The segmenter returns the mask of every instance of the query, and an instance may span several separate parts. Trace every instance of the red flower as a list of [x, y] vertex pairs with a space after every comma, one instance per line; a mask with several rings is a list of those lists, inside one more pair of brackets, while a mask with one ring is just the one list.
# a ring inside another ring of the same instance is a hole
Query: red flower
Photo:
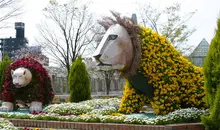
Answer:
[[[21, 67], [24, 67], [30, 70], [32, 74], [33, 78], [30, 84], [27, 86], [25, 87], [31, 86], [35, 86], [33, 85], [39, 84], [40, 86], [39, 91], [40, 89], [40, 93], [36, 95], [40, 95], [38, 99], [39, 100], [45, 104], [47, 104], [51, 102], [54, 96], [53, 91], [51, 84], [51, 80], [45, 68], [37, 61], [30, 57], [26, 58], [22, 58], [16, 61], [7, 68], [5, 75], [4, 86], [3, 86], [5, 90], [3, 91], [2, 95], [1, 95], [4, 101], [14, 102], [12, 101], [14, 100], [13, 97], [14, 97], [13, 86], [11, 74], [11, 70], [14, 70]], [[50, 96], [46, 96], [50, 99], [44, 99], [45, 94]], [[46, 93], [45, 88], [50, 88], [48, 89], [49, 91], [47, 92]], [[42, 101], [43, 100], [45, 101]]]

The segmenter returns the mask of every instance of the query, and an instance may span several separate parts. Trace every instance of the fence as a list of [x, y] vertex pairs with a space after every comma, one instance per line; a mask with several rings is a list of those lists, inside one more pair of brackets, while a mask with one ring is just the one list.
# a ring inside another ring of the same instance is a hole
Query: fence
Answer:
[[[52, 82], [52, 84], [54, 91], [56, 95], [62, 95], [69, 94], [68, 84], [67, 77], [62, 75], [53, 75], [51, 76]], [[97, 96], [105, 96], [106, 94], [106, 89], [107, 91], [105, 80], [100, 78], [91, 78], [90, 81], [90, 86], [92, 95]], [[118, 96], [122, 95], [124, 80], [125, 79], [118, 78], [120, 79], [115, 79], [111, 80], [109, 95], [114, 96]]]

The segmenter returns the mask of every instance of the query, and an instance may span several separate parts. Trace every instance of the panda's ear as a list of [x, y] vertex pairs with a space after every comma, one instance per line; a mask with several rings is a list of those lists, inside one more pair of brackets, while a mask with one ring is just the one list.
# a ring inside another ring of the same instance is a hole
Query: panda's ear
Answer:
[[13, 75], [14, 71], [15, 70], [11, 70], [11, 75]]
[[27, 74], [26, 73], [26, 70], [24, 70], [23, 75]]

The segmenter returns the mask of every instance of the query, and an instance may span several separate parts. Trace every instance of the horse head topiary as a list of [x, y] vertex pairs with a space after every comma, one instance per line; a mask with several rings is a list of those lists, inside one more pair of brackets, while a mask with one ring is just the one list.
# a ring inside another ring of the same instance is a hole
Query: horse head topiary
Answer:
[[119, 112], [128, 113], [138, 112], [143, 105], [147, 102], [150, 102], [154, 110], [154, 114], [166, 114], [177, 109], [190, 107], [205, 108], [204, 87], [204, 78], [202, 69], [194, 65], [181, 55], [170, 43], [166, 38], [153, 31], [149, 28], [145, 28], [134, 24], [132, 19], [125, 17], [122, 18], [118, 13], [112, 12], [114, 19], [109, 17], [105, 18], [101, 23], [107, 30], [94, 54], [94, 58], [101, 64], [98, 65], [116, 65], [120, 66], [121, 75], [125, 77], [126, 79], [122, 100], [120, 105]]

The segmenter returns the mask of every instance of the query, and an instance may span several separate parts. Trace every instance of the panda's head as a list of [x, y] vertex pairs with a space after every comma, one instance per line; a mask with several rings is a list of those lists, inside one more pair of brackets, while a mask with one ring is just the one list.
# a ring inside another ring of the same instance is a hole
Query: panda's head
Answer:
[[32, 75], [30, 71], [26, 68], [18, 68], [15, 70], [11, 70], [11, 72], [13, 83], [17, 89], [18, 88], [19, 88], [27, 86], [31, 81], [32, 79]]

